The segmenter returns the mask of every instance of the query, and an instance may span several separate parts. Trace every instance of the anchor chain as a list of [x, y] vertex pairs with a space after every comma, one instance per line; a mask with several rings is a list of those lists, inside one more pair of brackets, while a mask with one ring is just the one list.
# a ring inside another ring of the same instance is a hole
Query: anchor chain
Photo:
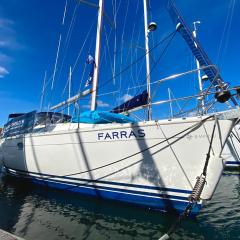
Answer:
[[188, 204], [184, 210], [183, 213], [180, 214], [178, 219], [171, 227], [167, 233], [162, 236], [159, 240], [166, 240], [170, 238], [170, 236], [176, 229], [181, 223], [184, 219], [185, 219], [190, 215], [192, 210], [200, 199], [201, 199], [201, 194], [203, 190], [206, 183], [207, 170], [210, 158], [210, 154], [212, 147], [213, 140], [217, 123], [217, 119], [215, 116], [215, 120], [211, 137], [208, 151], [206, 155], [206, 158], [202, 174], [201, 175], [197, 177], [197, 180], [195, 184], [191, 194], [188, 199], [189, 199], [189, 203]]

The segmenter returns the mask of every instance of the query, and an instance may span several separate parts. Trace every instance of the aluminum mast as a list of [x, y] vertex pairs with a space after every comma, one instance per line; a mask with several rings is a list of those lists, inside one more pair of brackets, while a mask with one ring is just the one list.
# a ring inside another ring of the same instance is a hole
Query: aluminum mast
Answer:
[[151, 91], [150, 82], [151, 84], [150, 77], [150, 67], [149, 50], [149, 37], [148, 22], [147, 5], [147, 0], [143, 0], [144, 12], [144, 23], [145, 37], [145, 41], [146, 59], [146, 77], [147, 83], [148, 101], [149, 105], [148, 106], [148, 120], [150, 120], [152, 119], [152, 115], [151, 98]]
[[[201, 109], [202, 113], [205, 112], [204, 96], [203, 98], [202, 94], [203, 90], [202, 79], [201, 75], [200, 64], [197, 58], [196, 59], [196, 65], [198, 70], [199, 68], [198, 72], [198, 76], [199, 88], [201, 94], [200, 94], [201, 96], [199, 100], [201, 104]], [[202, 22], [198, 21], [194, 21], [193, 24], [194, 27], [193, 36], [196, 40], [197, 37], [197, 24], [199, 24]], [[196, 43], [195, 44], [196, 48], [198, 47]]]
[[99, 72], [100, 54], [101, 40], [102, 24], [103, 12], [104, 0], [99, 0], [98, 17], [97, 31], [96, 40], [95, 59], [95, 65], [93, 77], [92, 98], [91, 96], [91, 111], [94, 111], [96, 108], [96, 101], [98, 84]]

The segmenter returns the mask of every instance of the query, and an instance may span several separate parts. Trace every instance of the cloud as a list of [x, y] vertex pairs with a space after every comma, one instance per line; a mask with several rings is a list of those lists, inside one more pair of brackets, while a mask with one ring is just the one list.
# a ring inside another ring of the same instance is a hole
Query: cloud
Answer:
[[12, 32], [13, 30], [12, 26], [14, 23], [13, 21], [8, 19], [2, 18], [0, 18], [0, 29], [4, 31]]
[[8, 64], [12, 62], [13, 60], [11, 57], [5, 54], [0, 53], [0, 64]]
[[9, 73], [6, 68], [5, 68], [1, 66], [0, 67], [0, 78], [4, 78], [8, 73], [9, 75]]
[[0, 41], [0, 47], [7, 47], [9, 44], [9, 42], [5, 41]]
[[97, 106], [100, 107], [109, 107], [110, 105], [109, 104], [104, 102], [100, 100], [97, 101]]
[[21, 48], [20, 43], [19, 45], [16, 39], [17, 34], [14, 29], [14, 22], [6, 18], [0, 18], [0, 37], [1, 35], [0, 42], [0, 51], [1, 49], [0, 56], [0, 78], [4, 78], [9, 73], [8, 68], [9, 70], [10, 65], [13, 61], [11, 54], [12, 50], [17, 50]]
[[[100, 107], [109, 107], [110, 105], [109, 104], [102, 101], [103, 100], [98, 100], [97, 102], [97, 106]], [[90, 102], [89, 104], [81, 105], [83, 109], [84, 108], [90, 108]]]
[[0, 18], [0, 37], [1, 35], [0, 44], [0, 48], [5, 49], [11, 49], [13, 50], [25, 48], [25, 46], [22, 46], [17, 40], [17, 34], [15, 30], [16, 29], [15, 22], [11, 20], [4, 18]]
[[133, 98], [133, 96], [128, 94], [126, 94], [122, 96], [121, 99], [122, 100], [125, 102]]

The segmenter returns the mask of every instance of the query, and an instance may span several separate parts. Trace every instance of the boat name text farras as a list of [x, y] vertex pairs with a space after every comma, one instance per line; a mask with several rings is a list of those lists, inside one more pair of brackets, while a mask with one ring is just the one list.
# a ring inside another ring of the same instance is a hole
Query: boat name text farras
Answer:
[[134, 131], [133, 130], [129, 131], [120, 131], [102, 132], [98, 133], [98, 141], [105, 140], [111, 140], [122, 139], [139, 138], [143, 138], [145, 137], [145, 133], [143, 129], [139, 129]]

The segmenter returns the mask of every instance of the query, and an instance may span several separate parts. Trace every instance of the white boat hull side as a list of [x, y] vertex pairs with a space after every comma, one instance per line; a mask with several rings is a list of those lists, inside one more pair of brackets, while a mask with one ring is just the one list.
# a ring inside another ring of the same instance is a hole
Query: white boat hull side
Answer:
[[[187, 203], [188, 199], [196, 182], [196, 177], [201, 175], [203, 170], [214, 124], [214, 120], [209, 120], [201, 124], [201, 118], [193, 118], [189, 119], [178, 119], [170, 121], [146, 122], [138, 123], [137, 125], [125, 124], [85, 125], [81, 124], [79, 129], [77, 129], [78, 124], [70, 123], [58, 124], [47, 131], [29, 134], [22, 138], [6, 138], [2, 145], [4, 152], [4, 164], [7, 169], [14, 169], [13, 173], [21, 172], [38, 181], [44, 180], [50, 184], [68, 184], [75, 188], [103, 189], [112, 193], [120, 192], [124, 194], [123, 199], [115, 199], [126, 201], [126, 196], [142, 196], [142, 200], [148, 196], [150, 200], [143, 202], [150, 207], [153, 200], [158, 202], [163, 199]], [[231, 130], [233, 121], [229, 120], [219, 120], [219, 124], [215, 131], [210, 159], [207, 172], [207, 183], [201, 196], [203, 200], [211, 198], [220, 178], [224, 165], [220, 156], [225, 142]], [[175, 204], [172, 208], [179, 208]], [[23, 149], [19, 149], [23, 143]], [[101, 197], [106, 196], [102, 193]]]
[[240, 168], [240, 125], [236, 125], [233, 129], [226, 143], [225, 147], [223, 151], [223, 157], [227, 168]]

